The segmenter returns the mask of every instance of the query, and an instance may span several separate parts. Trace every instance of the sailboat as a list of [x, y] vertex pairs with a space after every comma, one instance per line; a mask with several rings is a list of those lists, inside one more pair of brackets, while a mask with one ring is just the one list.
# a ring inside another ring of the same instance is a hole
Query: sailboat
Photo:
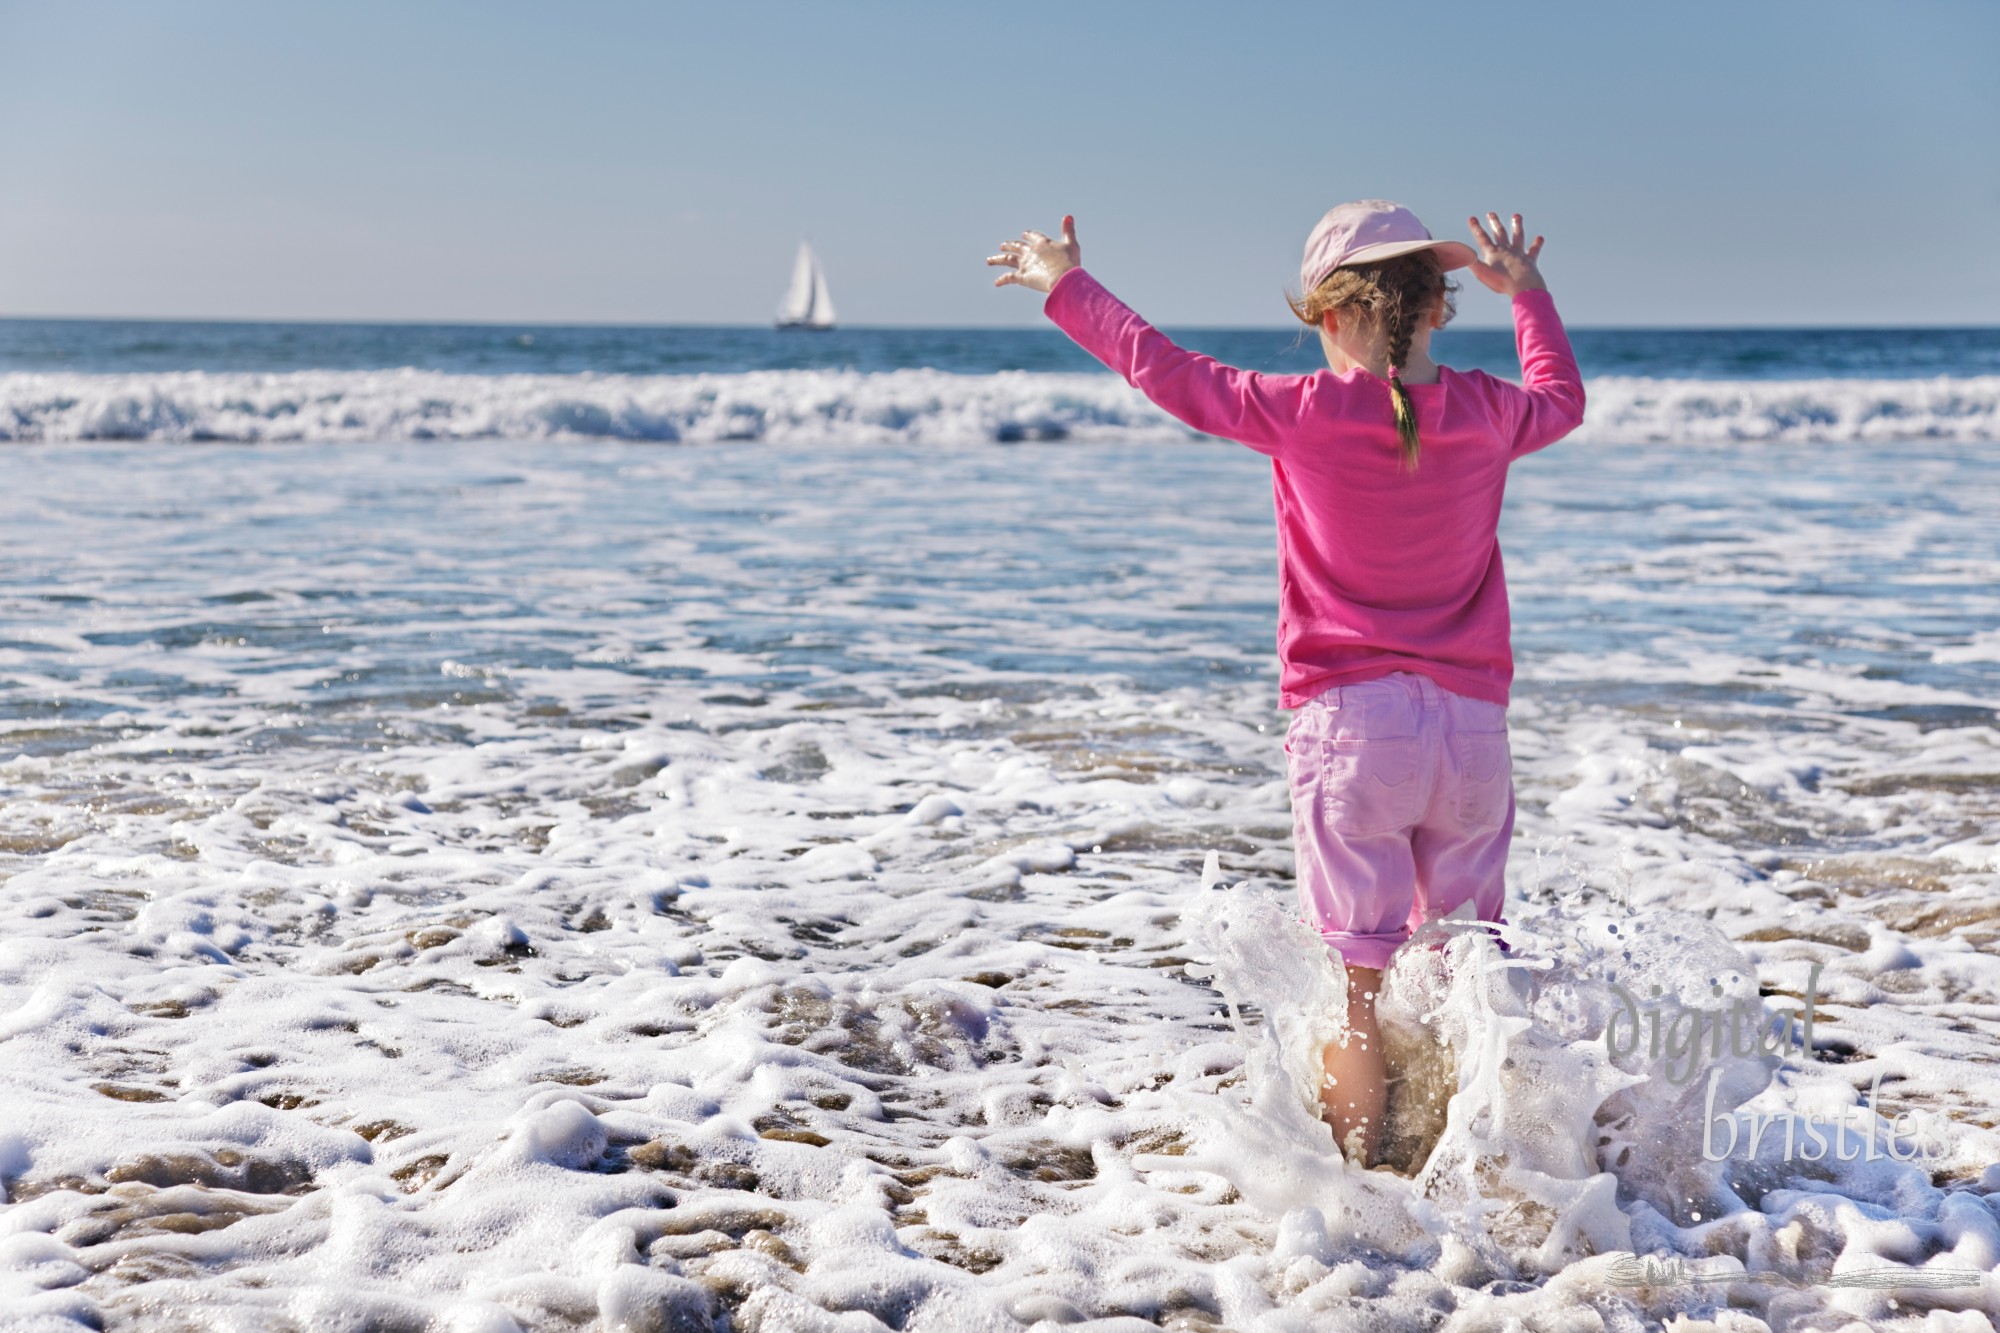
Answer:
[[796, 260], [790, 285], [778, 313], [777, 328], [823, 330], [833, 328], [836, 316], [824, 276], [809, 245], [802, 241]]

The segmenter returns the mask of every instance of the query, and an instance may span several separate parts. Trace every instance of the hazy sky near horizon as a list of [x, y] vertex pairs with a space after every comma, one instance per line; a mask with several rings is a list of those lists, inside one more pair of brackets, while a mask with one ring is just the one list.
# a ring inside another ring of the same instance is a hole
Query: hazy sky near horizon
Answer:
[[[1333, 202], [1380, 195], [1407, 202], [1442, 236], [1462, 236], [1468, 210], [1517, 209], [1550, 238], [1544, 266], [1570, 320], [1593, 325], [2000, 324], [2000, 6], [1989, 0], [1680, 0], [1673, 4], [1197, 4], [1166, 0], [1002, 7], [911, 3], [345, 3], [0, 1], [0, 315], [731, 323], [769, 320], [803, 235], [819, 250], [844, 321], [883, 324], [1029, 324], [1037, 299], [991, 288], [981, 261], [1002, 237], [1076, 213], [1087, 264], [1145, 314], [1166, 325], [1278, 325], [1306, 231]], [[1470, 283], [1460, 302], [1466, 324], [1502, 322], [1503, 303]]]

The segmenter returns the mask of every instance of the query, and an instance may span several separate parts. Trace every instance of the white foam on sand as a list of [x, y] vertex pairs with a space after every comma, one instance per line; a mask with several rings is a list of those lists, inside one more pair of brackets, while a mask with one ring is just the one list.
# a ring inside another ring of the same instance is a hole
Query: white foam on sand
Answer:
[[[1656, 453], [1569, 451], [1521, 469], [1508, 522], [1524, 671], [1512, 717], [1521, 807], [1507, 943], [1447, 922], [1391, 969], [1382, 1006], [1406, 1069], [1395, 1127], [1420, 1150], [1413, 1177], [1343, 1165], [1310, 1108], [1313, 1049], [1333, 1031], [1341, 980], [1290, 915], [1288, 802], [1271, 664], [1268, 484], [1260, 461], [1231, 451], [1124, 445], [1072, 452], [480, 450], [348, 446], [288, 451], [116, 448], [52, 452], [2, 500], [0, 822], [0, 1298], [10, 1320], [166, 1327], [195, 1309], [212, 1327], [1014, 1329], [1041, 1323], [1276, 1330], [1435, 1328], [1973, 1328], [1996, 1309], [2000, 1007], [2000, 746], [1980, 654], [1995, 594], [1973, 581], [2000, 487], [1941, 489], [1993, 463], [1940, 445], [1806, 469], [1781, 451], [1726, 477]], [[1817, 1000], [1812, 1056], [1711, 1055], [1694, 1081], [1604, 1038], [1622, 1008], [1617, 985], [1648, 1015]], [[1907, 1164], [1860, 1151], [1903, 1113], [1925, 1156]]]

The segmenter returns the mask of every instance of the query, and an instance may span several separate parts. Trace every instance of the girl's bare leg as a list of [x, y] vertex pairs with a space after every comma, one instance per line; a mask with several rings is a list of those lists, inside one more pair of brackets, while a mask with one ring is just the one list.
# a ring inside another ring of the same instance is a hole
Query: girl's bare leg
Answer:
[[1376, 1024], [1374, 998], [1380, 987], [1381, 970], [1348, 966], [1346, 970], [1348, 991], [1347, 1032], [1344, 1046], [1340, 1040], [1326, 1045], [1322, 1058], [1325, 1080], [1321, 1092], [1322, 1117], [1333, 1127], [1335, 1141], [1349, 1158], [1367, 1166], [1374, 1160], [1386, 1114], [1386, 1065]]

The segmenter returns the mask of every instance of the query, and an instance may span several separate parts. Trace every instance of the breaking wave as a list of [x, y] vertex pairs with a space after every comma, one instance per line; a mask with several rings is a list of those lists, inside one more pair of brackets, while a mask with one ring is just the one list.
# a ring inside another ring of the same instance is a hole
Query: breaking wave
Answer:
[[[837, 444], [1151, 440], [1193, 434], [1110, 375], [1012, 372], [965, 376], [926, 369], [879, 372], [808, 370], [665, 376], [565, 375], [473, 375], [399, 370], [276, 373], [0, 374], [0, 441], [148, 440], [187, 442], [600, 439], [697, 443], [728, 441]], [[1932, 439], [1973, 442], [2000, 441], [2000, 375], [1920, 380], [1715, 381], [1608, 377], [1591, 380], [1588, 418], [1576, 439], [1618, 443], [1751, 441], [1829, 443]]]

